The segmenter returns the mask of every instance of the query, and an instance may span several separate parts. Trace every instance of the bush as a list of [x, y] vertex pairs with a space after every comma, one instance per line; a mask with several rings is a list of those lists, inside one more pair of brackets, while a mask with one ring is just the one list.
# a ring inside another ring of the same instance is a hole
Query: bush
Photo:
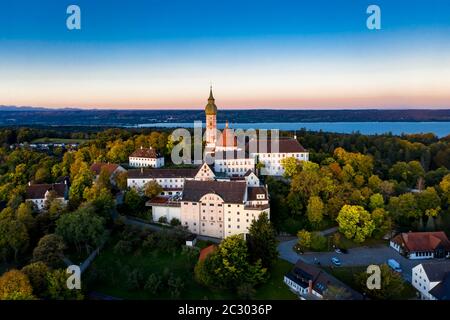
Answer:
[[135, 290], [141, 289], [143, 286], [144, 277], [142, 271], [139, 269], [133, 269], [128, 275], [126, 283], [128, 289]]
[[164, 216], [163, 216], [159, 218], [158, 221], [159, 223], [166, 224], [168, 223], [167, 218]]
[[155, 294], [158, 292], [162, 285], [162, 280], [160, 276], [156, 274], [151, 274], [148, 278], [144, 287], [144, 289], [148, 291], [153, 294]]
[[125, 240], [119, 240], [115, 246], [114, 247], [114, 253], [121, 255], [129, 254], [133, 251], [133, 247], [132, 242]]
[[311, 249], [314, 251], [326, 251], [327, 249], [327, 242], [328, 242], [326, 237], [317, 232], [313, 232], [311, 236]]
[[172, 218], [170, 222], [170, 225], [175, 226], [181, 225], [181, 221], [180, 220], [176, 218]]

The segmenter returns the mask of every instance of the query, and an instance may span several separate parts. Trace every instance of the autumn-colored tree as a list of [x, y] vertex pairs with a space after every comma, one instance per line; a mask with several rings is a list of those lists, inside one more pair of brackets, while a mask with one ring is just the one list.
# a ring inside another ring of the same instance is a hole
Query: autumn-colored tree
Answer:
[[18, 270], [13, 269], [4, 273], [0, 278], [0, 300], [29, 300], [34, 299], [33, 294], [33, 289], [27, 276], [22, 272]]
[[367, 238], [371, 236], [375, 228], [375, 225], [371, 217], [370, 213], [366, 211], [363, 207], [359, 206], [349, 205], [344, 205], [336, 219], [339, 225], [339, 229], [341, 233], [343, 233], [346, 238], [351, 239], [358, 243], [364, 242]]
[[302, 229], [304, 230], [300, 230], [297, 234], [298, 240], [298, 245], [302, 250], [306, 250], [310, 248], [311, 246], [311, 234], [309, 231]]
[[324, 211], [324, 205], [320, 197], [316, 196], [311, 196], [308, 202], [307, 209], [307, 217], [311, 224], [315, 225], [319, 225], [323, 219]]
[[151, 199], [159, 195], [163, 192], [163, 188], [157, 182], [153, 180], [152, 180], [148, 182], [147, 182], [144, 187], [144, 192], [145, 196]]
[[299, 172], [300, 168], [300, 161], [294, 157], [287, 157], [281, 159], [281, 164], [284, 170], [284, 176], [290, 178], [297, 174]]

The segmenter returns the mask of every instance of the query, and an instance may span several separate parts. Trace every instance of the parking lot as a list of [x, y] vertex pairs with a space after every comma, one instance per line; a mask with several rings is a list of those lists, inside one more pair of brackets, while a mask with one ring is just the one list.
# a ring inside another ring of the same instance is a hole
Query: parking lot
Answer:
[[315, 259], [323, 266], [332, 266], [331, 257], [337, 257], [340, 261], [342, 267], [351, 266], [366, 266], [372, 264], [380, 264], [387, 263], [387, 259], [394, 259], [399, 262], [403, 271], [402, 275], [406, 281], [411, 282], [412, 268], [422, 262], [419, 260], [409, 260], [405, 258], [388, 246], [372, 247], [362, 247], [349, 249], [347, 254], [332, 252], [308, 252], [300, 255], [294, 252], [292, 248], [297, 241], [296, 239], [288, 241], [281, 242], [278, 247], [281, 258], [295, 264], [300, 259], [306, 263], [315, 264]]

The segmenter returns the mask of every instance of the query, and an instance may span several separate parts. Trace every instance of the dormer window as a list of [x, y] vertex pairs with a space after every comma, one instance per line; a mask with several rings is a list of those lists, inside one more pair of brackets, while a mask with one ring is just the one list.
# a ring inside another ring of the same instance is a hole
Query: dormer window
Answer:
[[257, 196], [257, 199], [265, 199], [265, 195], [263, 194], [257, 194], [256, 198]]

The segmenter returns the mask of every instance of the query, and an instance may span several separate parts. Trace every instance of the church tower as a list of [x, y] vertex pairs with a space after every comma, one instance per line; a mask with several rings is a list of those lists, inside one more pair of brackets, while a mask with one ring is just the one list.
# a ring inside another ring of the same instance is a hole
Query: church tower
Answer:
[[215, 100], [213, 96], [212, 87], [211, 85], [210, 90], [210, 95], [208, 99], [208, 103], [205, 108], [206, 120], [206, 147], [210, 147], [214, 149], [216, 142], [217, 136], [216, 138], [217, 127], [216, 123], [217, 107], [215, 104]]

